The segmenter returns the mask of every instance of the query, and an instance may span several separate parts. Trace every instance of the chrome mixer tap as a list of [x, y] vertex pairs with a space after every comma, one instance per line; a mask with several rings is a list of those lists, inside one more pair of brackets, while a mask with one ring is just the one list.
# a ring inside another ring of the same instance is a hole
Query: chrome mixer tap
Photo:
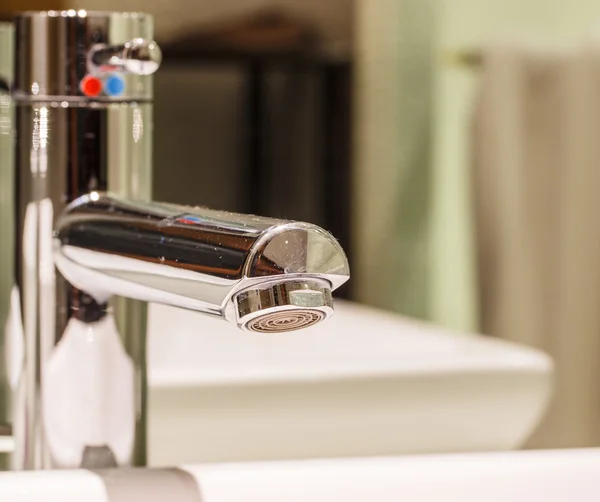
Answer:
[[16, 444], [11, 464], [17, 469], [143, 465], [146, 461], [146, 302], [161, 302], [219, 317], [251, 332], [276, 333], [309, 326], [333, 314], [332, 291], [350, 278], [345, 252], [328, 232], [310, 224], [151, 202], [152, 104], [152, 74], [161, 64], [161, 52], [153, 37], [152, 17], [138, 13], [92, 12], [69, 10], [25, 13], [15, 18], [15, 72], [11, 91], [15, 120], [14, 182], [15, 212], [11, 246], [15, 251], [15, 279], [10, 298], [10, 313], [5, 336], [13, 434]]

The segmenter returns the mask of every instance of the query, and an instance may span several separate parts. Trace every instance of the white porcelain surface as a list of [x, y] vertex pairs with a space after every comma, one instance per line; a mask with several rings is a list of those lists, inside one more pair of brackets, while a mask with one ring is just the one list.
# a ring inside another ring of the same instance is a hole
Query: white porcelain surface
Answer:
[[47, 470], [45, 471], [28, 471], [0, 473], [0, 500], [14, 502], [111, 502], [108, 498], [104, 484], [99, 476], [90, 471], [78, 470]]
[[[486, 454], [428, 455], [386, 458], [301, 461], [255, 463], [188, 465], [181, 468], [189, 473], [198, 489], [198, 501], [207, 502], [330, 502], [399, 501], [432, 502], [597, 502], [600, 498], [598, 475], [600, 471], [600, 449], [516, 452]], [[0, 473], [0, 500], [14, 502], [113, 502], [106, 489], [106, 480], [92, 471], [47, 471], [12, 473]], [[121, 482], [121, 492], [128, 495], [116, 499], [131, 502], [159, 500], [137, 483], [136, 491], [126, 490]], [[184, 500], [196, 500], [193, 495]]]
[[194, 474], [200, 485], [205, 502], [240, 502], [248, 500], [267, 502], [338, 502], [388, 501], [441, 502], [596, 502], [600, 499], [600, 449], [582, 450], [543, 451], [411, 457], [332, 461], [282, 462], [253, 464], [190, 466], [185, 469]]
[[352, 303], [338, 302], [334, 318], [304, 331], [275, 335], [245, 333], [219, 320], [163, 306], [149, 306], [150, 460], [153, 465], [173, 465], [182, 463], [382, 455], [413, 453], [506, 450], [520, 446], [539, 421], [550, 395], [552, 364], [546, 356], [533, 350], [481, 336], [454, 333]]

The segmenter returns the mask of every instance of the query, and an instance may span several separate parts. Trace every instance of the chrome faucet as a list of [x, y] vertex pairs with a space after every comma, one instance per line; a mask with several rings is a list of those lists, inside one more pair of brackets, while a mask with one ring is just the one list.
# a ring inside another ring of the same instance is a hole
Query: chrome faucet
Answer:
[[217, 316], [245, 330], [263, 333], [278, 333], [310, 326], [333, 314], [332, 292], [349, 278], [348, 264], [342, 248], [330, 234], [315, 225], [150, 201], [151, 173], [152, 84], [150, 75], [160, 66], [160, 50], [152, 38], [152, 20], [147, 14], [68, 11], [25, 13], [15, 19], [15, 71], [11, 92], [15, 116], [15, 220], [16, 280], [12, 291], [6, 333], [7, 374], [12, 393], [11, 413], [15, 447], [11, 466], [16, 469], [145, 465], [146, 459], [146, 377], [145, 302], [159, 302]]

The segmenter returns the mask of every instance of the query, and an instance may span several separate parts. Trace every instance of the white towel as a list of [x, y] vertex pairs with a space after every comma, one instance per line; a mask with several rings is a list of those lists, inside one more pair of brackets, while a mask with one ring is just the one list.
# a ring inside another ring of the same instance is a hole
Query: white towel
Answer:
[[570, 447], [600, 445], [600, 43], [590, 41], [578, 47], [560, 51], [542, 50], [516, 44], [492, 46], [483, 52], [483, 72], [474, 130], [474, 191], [478, 253], [482, 332], [528, 344], [544, 350], [554, 358], [557, 371], [555, 397], [546, 418], [529, 443], [535, 447]]

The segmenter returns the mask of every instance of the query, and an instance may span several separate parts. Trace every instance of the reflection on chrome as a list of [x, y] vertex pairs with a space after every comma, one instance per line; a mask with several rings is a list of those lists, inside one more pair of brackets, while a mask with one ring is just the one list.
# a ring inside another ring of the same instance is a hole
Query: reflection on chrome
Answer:
[[[102, 467], [130, 464], [135, 434], [135, 369], [122, 344], [112, 314], [106, 314], [99, 322], [87, 323], [74, 317], [70, 319], [61, 341], [47, 358], [43, 371], [42, 409], [44, 416], [46, 439], [55, 462], [59, 465], [78, 465], [89, 468], [97, 467], [91, 453], [104, 450], [111, 453], [107, 457], [111, 463]], [[106, 364], [110, 364], [110, 373], [105, 371]], [[86, 398], [91, 392], [95, 399]]]
[[[222, 317], [244, 328], [251, 319], [284, 310], [293, 319], [296, 311], [314, 310], [327, 318], [332, 312], [331, 291], [349, 279], [349, 268], [343, 250], [332, 236], [320, 228], [309, 224], [167, 204], [132, 201], [114, 196], [93, 192], [74, 201], [57, 221], [55, 236], [55, 262], [64, 277], [77, 288], [87, 292], [100, 304], [106, 303], [112, 294], [178, 306]], [[303, 301], [312, 292], [312, 303]], [[289, 326], [282, 322], [279, 326], [284, 330]], [[300, 328], [303, 324], [296, 321], [293, 326]], [[261, 331], [255, 324], [253, 331]], [[271, 325], [269, 332], [277, 331]]]

